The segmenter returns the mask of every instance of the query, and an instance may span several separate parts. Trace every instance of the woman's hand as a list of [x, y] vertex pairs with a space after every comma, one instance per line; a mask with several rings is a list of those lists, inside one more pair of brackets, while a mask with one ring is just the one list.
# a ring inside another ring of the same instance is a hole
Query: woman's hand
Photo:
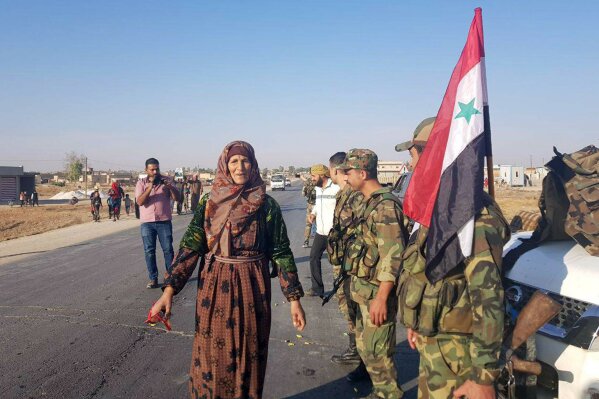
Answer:
[[172, 300], [174, 293], [173, 287], [168, 286], [170, 287], [166, 287], [161, 297], [156, 301], [151, 310], [151, 315], [157, 315], [160, 311], [164, 311], [165, 315], [165, 319], [168, 320], [171, 314]]
[[290, 302], [291, 308], [290, 306], [292, 322], [295, 328], [299, 331], [303, 331], [306, 324], [305, 318], [305, 314], [299, 299], [298, 300], [294, 300]]

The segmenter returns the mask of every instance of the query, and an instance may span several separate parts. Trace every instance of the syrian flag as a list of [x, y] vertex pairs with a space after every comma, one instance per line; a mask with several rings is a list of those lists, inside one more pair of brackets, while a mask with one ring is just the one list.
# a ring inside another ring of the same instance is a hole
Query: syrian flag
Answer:
[[484, 181], [484, 156], [491, 156], [490, 135], [488, 112], [482, 17], [482, 10], [477, 7], [469, 32], [466, 44], [452, 75], [427, 143], [414, 171], [404, 202], [404, 210], [408, 217], [429, 228], [427, 239], [426, 276], [432, 283], [439, 280], [473, 252], [474, 216], [485, 206]]

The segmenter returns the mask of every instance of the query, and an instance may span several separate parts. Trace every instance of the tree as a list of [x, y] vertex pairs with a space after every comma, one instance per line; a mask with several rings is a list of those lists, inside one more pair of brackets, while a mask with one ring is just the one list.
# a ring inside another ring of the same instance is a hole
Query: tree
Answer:
[[289, 166], [288, 169], [290, 175], [295, 175], [296, 171], [294, 166]]
[[84, 164], [86, 157], [83, 155], [77, 155], [73, 150], [69, 153], [65, 154], [65, 170], [68, 181], [75, 182], [79, 180], [83, 173]]

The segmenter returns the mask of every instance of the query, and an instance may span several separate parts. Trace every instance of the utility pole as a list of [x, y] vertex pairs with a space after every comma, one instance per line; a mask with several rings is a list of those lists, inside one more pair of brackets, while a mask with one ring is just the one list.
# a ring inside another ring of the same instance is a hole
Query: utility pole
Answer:
[[85, 189], [85, 196], [88, 197], [88, 180], [87, 182], [88, 176], [88, 160], [86, 156], [85, 159], [85, 169], [84, 173]]

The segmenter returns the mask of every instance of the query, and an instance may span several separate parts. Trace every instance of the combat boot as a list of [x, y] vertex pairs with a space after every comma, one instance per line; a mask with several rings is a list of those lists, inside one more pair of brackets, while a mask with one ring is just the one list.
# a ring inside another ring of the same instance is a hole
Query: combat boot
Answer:
[[366, 380], [370, 380], [370, 377], [366, 368], [365, 364], [361, 361], [357, 368], [353, 371], [348, 374], [347, 373], [346, 379], [351, 382], [356, 382]]
[[334, 355], [331, 357], [331, 361], [337, 364], [357, 364], [361, 362], [360, 356], [357, 350], [356, 343], [355, 333], [349, 333], [349, 345], [347, 349], [342, 353], [338, 355]]

